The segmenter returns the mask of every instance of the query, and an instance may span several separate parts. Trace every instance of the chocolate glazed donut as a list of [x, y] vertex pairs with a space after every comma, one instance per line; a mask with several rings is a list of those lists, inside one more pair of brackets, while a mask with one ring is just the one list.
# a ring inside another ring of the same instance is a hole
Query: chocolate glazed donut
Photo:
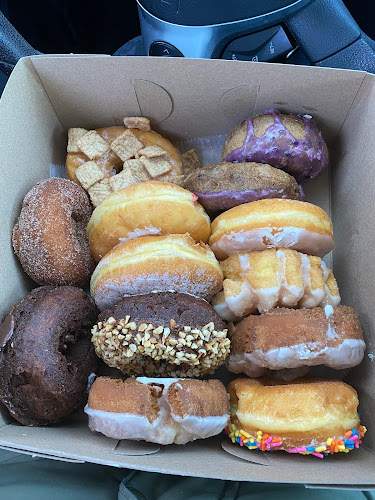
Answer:
[[87, 394], [88, 377], [96, 368], [97, 360], [90, 338], [90, 327], [96, 320], [98, 312], [88, 295], [78, 288], [67, 286], [58, 287], [44, 286], [34, 290], [20, 302], [13, 307], [0, 326], [0, 399], [7, 407], [13, 417], [21, 423], [28, 426], [45, 425], [57, 422], [84, 404]]

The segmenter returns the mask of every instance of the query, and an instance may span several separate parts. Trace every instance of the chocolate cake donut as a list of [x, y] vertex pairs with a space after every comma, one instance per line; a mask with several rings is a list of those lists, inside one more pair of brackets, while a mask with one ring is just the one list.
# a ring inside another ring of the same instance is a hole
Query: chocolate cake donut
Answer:
[[197, 377], [213, 372], [223, 363], [229, 352], [230, 341], [227, 337], [226, 325], [207, 302], [187, 294], [168, 292], [156, 292], [151, 294], [125, 297], [114, 307], [102, 312], [92, 330], [92, 339], [97, 354], [107, 365], [120, 369], [124, 374], [166, 377]]
[[283, 170], [296, 178], [298, 183], [302, 183], [319, 176], [327, 167], [329, 162], [327, 147], [314, 119], [309, 115], [289, 115], [281, 114], [275, 110], [271, 110], [244, 121], [229, 133], [222, 150], [222, 161], [239, 163], [246, 162], [254, 162], [265, 163]]
[[34, 426], [51, 424], [59, 421], [84, 404], [87, 393], [88, 377], [96, 368], [97, 360], [90, 338], [90, 328], [97, 318], [98, 311], [88, 296], [80, 289], [69, 286], [56, 287], [44, 286], [33, 290], [21, 301], [13, 307], [0, 326], [0, 400], [8, 409], [13, 417], [24, 425]]

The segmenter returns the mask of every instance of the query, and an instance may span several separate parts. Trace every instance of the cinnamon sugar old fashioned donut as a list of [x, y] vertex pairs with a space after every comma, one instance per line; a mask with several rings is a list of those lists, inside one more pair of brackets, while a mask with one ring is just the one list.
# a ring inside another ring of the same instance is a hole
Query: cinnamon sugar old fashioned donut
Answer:
[[220, 263], [224, 274], [223, 291], [216, 296], [212, 303], [214, 308], [221, 318], [228, 321], [236, 321], [250, 314], [268, 311], [276, 307], [308, 308], [323, 307], [328, 304], [335, 307], [340, 304], [340, 297], [336, 281], [331, 271], [319, 257], [307, 255], [294, 250], [280, 248], [282, 249], [268, 249], [264, 251], [234, 254]]
[[222, 150], [222, 161], [239, 163], [246, 162], [253, 162], [266, 163], [272, 166], [283, 170], [296, 178], [298, 183], [302, 183], [319, 176], [328, 167], [328, 150], [314, 119], [309, 115], [289, 115], [281, 114], [275, 110], [270, 110], [261, 115], [258, 115], [243, 122], [229, 133]]
[[87, 227], [87, 232], [89, 239], [91, 253], [97, 262], [114, 247], [131, 239], [146, 235], [165, 234], [181, 234], [188, 233], [197, 242], [201, 241], [207, 243], [210, 233], [210, 219], [197, 200], [196, 195], [174, 184], [157, 181], [148, 181], [125, 188], [109, 195], [94, 211]]
[[12, 242], [14, 250], [25, 272], [35, 281], [40, 284], [63, 285], [72, 285], [81, 286], [88, 282], [95, 265], [90, 253], [86, 232], [86, 228], [92, 212], [92, 208], [88, 197], [84, 190], [69, 180], [58, 178], [51, 178], [42, 181], [32, 188], [24, 198], [19, 218], [13, 229]]
[[358, 399], [356, 391], [348, 385], [340, 381], [315, 378], [301, 378], [288, 383], [267, 379], [238, 378], [230, 383], [228, 387], [231, 407], [231, 422], [227, 431], [232, 441], [253, 450], [271, 451], [282, 450], [292, 453], [311, 454], [321, 458], [329, 454], [348, 451], [358, 448], [366, 431], [365, 427], [361, 425], [357, 411]]
[[56, 287], [45, 286], [34, 289], [21, 301], [13, 307], [0, 326], [0, 400], [7, 407], [14, 418], [25, 426], [45, 425], [57, 422], [84, 405], [87, 395], [88, 377], [97, 367], [97, 358], [90, 340], [90, 327], [96, 320], [98, 312], [90, 298], [80, 289], [69, 286]]
[[88, 403], [85, 410], [89, 417], [89, 426], [92, 431], [96, 431], [115, 439], [143, 440], [164, 445], [175, 443], [182, 444], [199, 439], [207, 438], [219, 434], [225, 427], [229, 419], [228, 400], [225, 388], [219, 380], [196, 380], [172, 378], [153, 379], [144, 377], [135, 379], [131, 378], [124, 380], [105, 377], [99, 377], [95, 381], [90, 390]]
[[357, 315], [352, 308], [345, 306], [335, 307], [327, 305], [323, 308], [302, 309], [296, 310], [284, 308], [278, 308], [260, 315], [251, 315], [236, 324], [231, 336], [231, 352], [227, 362], [228, 369], [234, 373], [244, 373], [251, 377], [276, 374], [280, 370], [285, 370], [281, 373], [288, 376], [290, 380], [298, 374], [301, 368], [322, 364], [335, 369], [342, 369], [356, 366], [362, 361], [366, 345], [363, 338], [361, 325]]
[[332, 250], [334, 243], [331, 220], [324, 210], [317, 206], [310, 203], [287, 199], [263, 199], [235, 207], [218, 216], [212, 223], [212, 232], [209, 243], [217, 258], [221, 260], [232, 254], [245, 251], [249, 252], [263, 250], [267, 248], [291, 248], [301, 252], [322, 257]]
[[174, 235], [163, 236], [146, 236], [128, 241], [110, 251], [99, 263], [92, 276], [90, 285], [91, 293], [98, 307], [102, 310], [111, 307], [125, 296], [143, 294], [155, 291], [173, 291], [191, 294], [199, 298], [210, 300], [222, 287], [222, 271], [213, 253], [208, 246], [202, 243], [197, 243], [188, 235]]

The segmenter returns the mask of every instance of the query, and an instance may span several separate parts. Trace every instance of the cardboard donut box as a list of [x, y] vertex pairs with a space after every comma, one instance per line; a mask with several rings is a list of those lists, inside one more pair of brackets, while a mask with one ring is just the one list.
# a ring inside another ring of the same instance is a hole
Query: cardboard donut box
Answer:
[[224, 435], [183, 445], [153, 446], [120, 442], [90, 431], [84, 413], [77, 413], [61, 424], [48, 427], [24, 427], [14, 421], [3, 406], [0, 410], [0, 448], [72, 462], [91, 462], [119, 467], [181, 475], [245, 481], [301, 483], [311, 485], [366, 489], [375, 488], [375, 364], [372, 359], [375, 348], [375, 266], [374, 262], [375, 232], [373, 228], [375, 211], [375, 75], [354, 71], [234, 61], [102, 56], [35, 56], [20, 60], [10, 78], [0, 102], [0, 170], [1, 174], [0, 219], [0, 318], [35, 286], [24, 273], [12, 251], [11, 232], [25, 194], [39, 181], [50, 176], [63, 176], [68, 127], [92, 128], [121, 124], [124, 116], [145, 116], [150, 118], [152, 127], [177, 145], [181, 151], [196, 147], [204, 164], [218, 162], [224, 137], [236, 124], [254, 114], [273, 108], [286, 112], [312, 114], [317, 121], [330, 150], [330, 169], [318, 180], [306, 186], [306, 199], [323, 207], [333, 219], [335, 247], [327, 262], [332, 266], [339, 285], [342, 303], [356, 308], [363, 326], [367, 348], [363, 362], [346, 374], [344, 380], [355, 387], [359, 394], [361, 419], [368, 431], [359, 449], [347, 454], [341, 453], [321, 459], [315, 457], [245, 450], [226, 441]]

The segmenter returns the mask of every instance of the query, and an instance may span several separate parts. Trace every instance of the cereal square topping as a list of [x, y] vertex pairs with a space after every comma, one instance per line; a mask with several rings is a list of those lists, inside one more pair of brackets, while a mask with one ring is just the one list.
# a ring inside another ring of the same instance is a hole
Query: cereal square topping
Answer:
[[125, 169], [127, 170], [124, 170], [118, 174], [111, 177], [110, 176], [109, 182], [113, 190], [113, 191], [117, 191], [127, 187], [138, 183], [138, 180], [133, 176], [131, 170], [129, 169]]
[[70, 128], [68, 131], [68, 139], [67, 152], [70, 153], [76, 153], [80, 152], [80, 150], [77, 144], [77, 141], [84, 135], [88, 132], [86, 129], [82, 128]]
[[135, 156], [139, 150], [143, 148], [143, 144], [138, 140], [134, 133], [130, 130], [126, 130], [111, 143], [111, 148], [119, 157], [123, 162]]
[[173, 183], [181, 187], [184, 187], [185, 180], [185, 176], [183, 175], [170, 175], [163, 177], [163, 181], [166, 182]]
[[148, 158], [150, 158], [164, 156], [168, 153], [160, 147], [156, 145], [152, 145], [154, 146], [149, 146], [140, 150], [138, 153], [140, 156], [142, 155]]
[[75, 172], [76, 176], [82, 187], [86, 190], [96, 183], [102, 180], [105, 176], [101, 170], [94, 161], [89, 161], [78, 167]]
[[165, 174], [171, 170], [171, 164], [163, 157], [156, 157], [148, 158], [143, 156], [139, 159], [145, 167], [147, 171], [151, 177], [156, 177]]
[[109, 150], [109, 145], [106, 140], [101, 137], [96, 131], [92, 130], [81, 137], [77, 142], [79, 149], [87, 156], [92, 160], [101, 157], [105, 152]]
[[94, 207], [97, 207], [108, 195], [112, 193], [112, 189], [109, 182], [109, 178], [105, 178], [101, 181], [96, 183], [89, 188], [88, 191], [91, 201]]
[[150, 131], [150, 122], [148, 118], [142, 117], [124, 117], [124, 123], [126, 127], [131, 128], [136, 128], [143, 131]]
[[135, 177], [140, 181], [146, 181], [150, 179], [150, 176], [139, 159], [131, 159], [133, 160], [128, 160], [124, 162], [123, 167], [124, 170], [129, 169], [133, 175]]
[[181, 156], [184, 173], [186, 175], [199, 168], [201, 168], [201, 163], [195, 149], [191, 149], [185, 153]]

